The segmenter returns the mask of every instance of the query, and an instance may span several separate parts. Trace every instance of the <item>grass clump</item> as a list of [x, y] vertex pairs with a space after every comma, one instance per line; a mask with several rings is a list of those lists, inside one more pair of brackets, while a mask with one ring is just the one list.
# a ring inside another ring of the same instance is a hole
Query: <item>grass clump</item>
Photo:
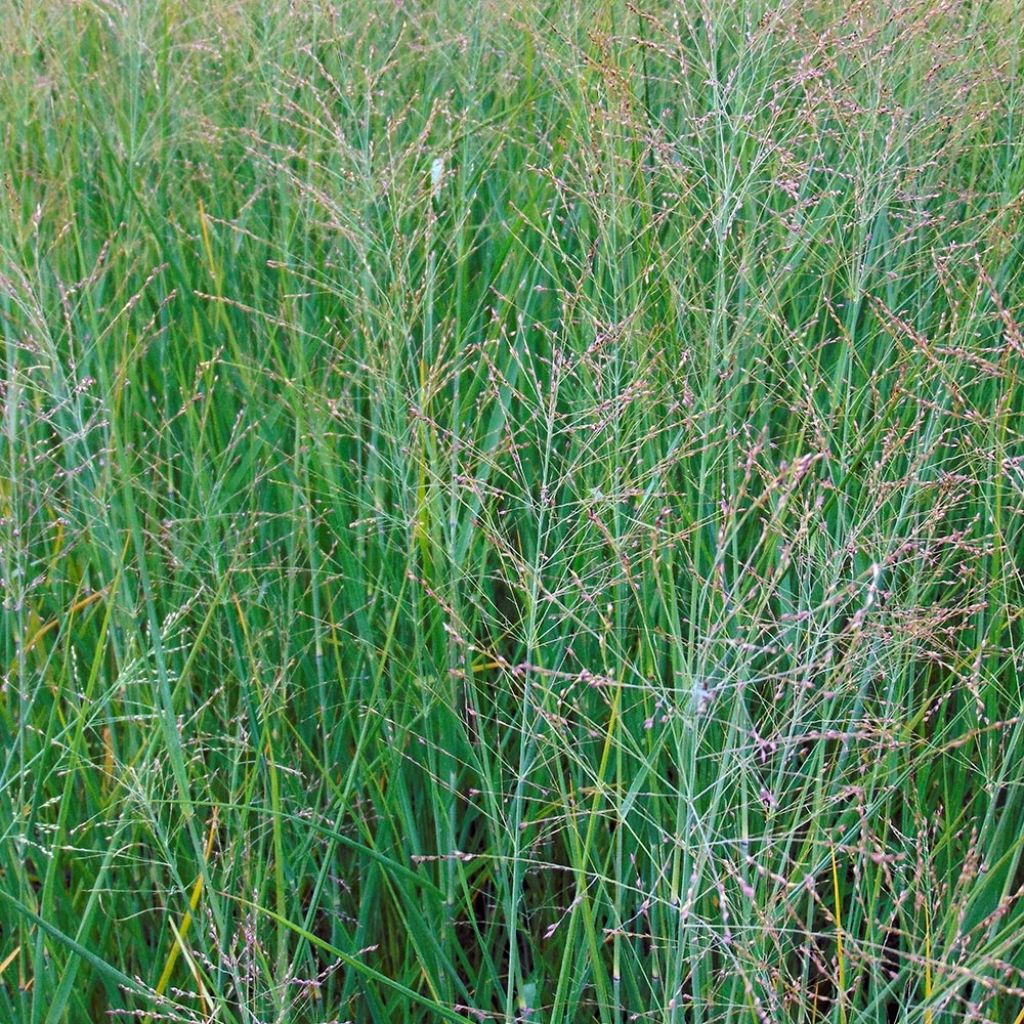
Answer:
[[1022, 510], [1022, 10], [1007, 0], [830, 3], [577, 0], [543, 3], [25, 0], [0, 19], [0, 333], [3, 343], [0, 503], [0, 1020], [28, 1024], [121, 1020], [274, 1024], [516, 1021], [546, 1024], [1018, 1021], [1024, 1009]]

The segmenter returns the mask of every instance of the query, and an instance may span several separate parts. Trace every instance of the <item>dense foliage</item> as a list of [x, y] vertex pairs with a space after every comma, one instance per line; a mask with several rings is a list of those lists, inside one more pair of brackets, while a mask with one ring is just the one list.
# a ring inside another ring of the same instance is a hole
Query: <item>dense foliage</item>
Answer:
[[1018, 0], [651, 0], [345, 0], [4, 0], [0, 5], [0, 578], [0, 1021], [75, 1024], [109, 1020], [282, 1024], [520, 1021], [547, 1024], [1017, 1021], [1024, 1019], [1024, 721], [1022, 717], [1024, 237], [1024, 15]]

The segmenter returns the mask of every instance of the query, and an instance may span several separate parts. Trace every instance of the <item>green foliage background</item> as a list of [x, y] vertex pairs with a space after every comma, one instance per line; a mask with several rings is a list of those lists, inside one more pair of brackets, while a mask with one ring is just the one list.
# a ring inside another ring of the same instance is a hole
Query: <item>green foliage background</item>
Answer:
[[0, 5], [0, 464], [0, 1020], [23, 1024], [124, 1020], [275, 1024], [437, 1022], [1018, 1021], [1024, 1004], [1022, 627], [1022, 228], [1021, 6], [996, 0], [845, 3], [743, 0], [286, 3], [282, 0], [1, 0]]

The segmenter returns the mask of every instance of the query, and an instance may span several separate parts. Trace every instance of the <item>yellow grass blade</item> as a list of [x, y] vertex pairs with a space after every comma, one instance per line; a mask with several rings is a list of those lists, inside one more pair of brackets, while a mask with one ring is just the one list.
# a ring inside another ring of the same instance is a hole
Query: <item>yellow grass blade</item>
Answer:
[[831, 863], [836, 924], [837, 958], [839, 1014], [841, 1024], [845, 1024], [846, 1020], [845, 995], [846, 990], [841, 905], [839, 890], [838, 872], [834, 846], [830, 846]]
[[[106, 587], [88, 595], [78, 600], [68, 608], [63, 617], [56, 618], [39, 627], [25, 644], [24, 653], [28, 655], [35, 647], [44, 637], [55, 629], [63, 622], [65, 618], [73, 615], [94, 603], [105, 595]], [[11, 672], [18, 666], [16, 661], [11, 664]]]
[[[176, 927], [170, 922], [176, 940], [172, 944], [159, 979], [154, 990], [158, 996], [163, 995], [170, 981], [180, 953], [185, 949], [184, 942], [200, 900], [203, 888], [203, 876], [200, 872], [193, 886], [188, 909], [183, 916], [180, 925]], [[218, 809], [214, 806], [204, 850], [204, 859], [208, 862], [211, 855], [218, 822]], [[148, 1014], [144, 1024], [150, 1024], [152, 1017]]]
[[0, 963], [0, 977], [2, 977], [6, 970], [17, 957], [21, 950], [20, 944]]

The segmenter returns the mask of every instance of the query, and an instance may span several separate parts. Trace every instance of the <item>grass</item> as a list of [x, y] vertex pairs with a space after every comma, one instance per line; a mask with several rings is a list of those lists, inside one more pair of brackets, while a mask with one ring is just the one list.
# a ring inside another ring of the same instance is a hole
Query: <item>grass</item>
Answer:
[[545, 1024], [1018, 1021], [1024, 1013], [1024, 810], [1022, 320], [1024, 305], [1024, 12], [1017, 0], [829, 0], [300, 3], [277, 0], [8, 0], [0, 24], [0, 334], [3, 344], [0, 510], [0, 1022], [58, 1024], [113, 1020], [280, 1024], [518, 1021]]

